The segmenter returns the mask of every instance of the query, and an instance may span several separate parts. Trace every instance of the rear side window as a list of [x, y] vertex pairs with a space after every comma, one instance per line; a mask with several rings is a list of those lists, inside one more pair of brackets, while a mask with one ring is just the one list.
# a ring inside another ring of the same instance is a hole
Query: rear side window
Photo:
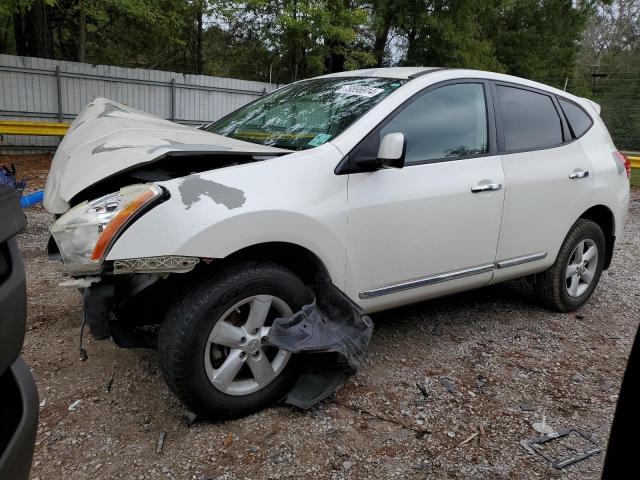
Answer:
[[523, 89], [497, 85], [497, 95], [502, 114], [502, 128], [504, 135], [505, 148], [507, 151], [533, 149], [549, 147], [563, 143], [562, 123], [550, 96]]
[[582, 136], [592, 125], [592, 120], [584, 110], [575, 104], [566, 100], [558, 98], [561, 107], [569, 123], [575, 138]]

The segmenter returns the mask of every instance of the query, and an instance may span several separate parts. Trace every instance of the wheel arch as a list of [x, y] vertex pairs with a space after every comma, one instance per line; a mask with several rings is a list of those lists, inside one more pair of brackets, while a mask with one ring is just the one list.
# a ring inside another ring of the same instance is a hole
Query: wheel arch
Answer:
[[611, 263], [613, 254], [613, 250], [615, 243], [615, 218], [611, 209], [604, 205], [600, 204], [591, 207], [581, 214], [579, 218], [590, 220], [598, 224], [604, 233], [606, 245], [606, 254], [603, 269], [608, 269]]
[[297, 244], [283, 241], [271, 241], [247, 246], [236, 251], [223, 258], [213, 260], [211, 264], [212, 269], [224, 268], [241, 263], [252, 261], [270, 261], [281, 265], [289, 269], [306, 283], [313, 283], [319, 280], [331, 280], [329, 270], [319, 256], [307, 248]]

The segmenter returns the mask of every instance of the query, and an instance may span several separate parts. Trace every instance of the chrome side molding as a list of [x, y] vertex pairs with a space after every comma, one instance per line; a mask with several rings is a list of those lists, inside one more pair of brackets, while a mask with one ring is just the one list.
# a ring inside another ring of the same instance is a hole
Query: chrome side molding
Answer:
[[373, 298], [405, 290], [427, 286], [483, 273], [491, 272], [497, 269], [502, 269], [544, 259], [547, 255], [547, 252], [541, 252], [503, 260], [496, 262], [447, 272], [398, 283], [376, 288], [359, 293], [359, 299], [366, 299]]
[[543, 259], [547, 257], [547, 252], [540, 252], [536, 253], [527, 255], [503, 260], [496, 262], [496, 268], [501, 269]]
[[377, 288], [359, 293], [359, 299], [367, 299], [398, 292], [399, 291], [421, 287], [461, 278], [468, 276], [489, 272], [494, 270], [494, 264], [490, 263], [473, 267], [443, 273], [408, 281]]

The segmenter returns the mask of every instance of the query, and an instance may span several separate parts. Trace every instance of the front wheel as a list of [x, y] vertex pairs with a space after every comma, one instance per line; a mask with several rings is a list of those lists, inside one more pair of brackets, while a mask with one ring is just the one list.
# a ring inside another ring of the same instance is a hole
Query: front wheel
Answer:
[[248, 263], [232, 267], [196, 286], [178, 300], [170, 310], [161, 328], [158, 344], [162, 370], [168, 385], [184, 404], [201, 417], [213, 419], [225, 419], [249, 414], [272, 404], [284, 396], [295, 376], [294, 358], [289, 352], [264, 345], [263, 340], [275, 318], [289, 316], [310, 301], [310, 292], [298, 277], [282, 266], [271, 263]]
[[604, 264], [606, 244], [602, 230], [595, 222], [584, 219], [579, 219], [570, 230], [560, 250], [553, 266], [541, 274], [537, 280], [538, 292], [542, 300], [549, 308], [563, 312], [576, 310], [584, 304], [591, 296], [600, 278]]

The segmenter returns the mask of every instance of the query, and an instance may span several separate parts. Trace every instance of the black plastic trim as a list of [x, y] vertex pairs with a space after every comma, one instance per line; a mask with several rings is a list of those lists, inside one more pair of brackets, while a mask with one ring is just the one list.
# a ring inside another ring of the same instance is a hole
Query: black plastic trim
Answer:
[[[3, 383], [11, 392], [3, 390], [0, 402], [2, 414], [19, 415], [19, 419], [14, 429], [9, 433], [10, 437], [3, 440], [2, 444], [7, 446], [0, 453], [0, 479], [27, 480], [30, 475], [39, 415], [39, 402], [37, 388], [32, 375], [26, 363], [19, 356], [4, 374]], [[17, 404], [10, 405], [10, 410], [5, 404], [10, 396]]]
[[422, 77], [422, 76], [439, 71], [447, 70], [451, 69], [447, 67], [426, 67], [425, 66], [426, 70], [409, 75], [407, 78], [411, 80]]

